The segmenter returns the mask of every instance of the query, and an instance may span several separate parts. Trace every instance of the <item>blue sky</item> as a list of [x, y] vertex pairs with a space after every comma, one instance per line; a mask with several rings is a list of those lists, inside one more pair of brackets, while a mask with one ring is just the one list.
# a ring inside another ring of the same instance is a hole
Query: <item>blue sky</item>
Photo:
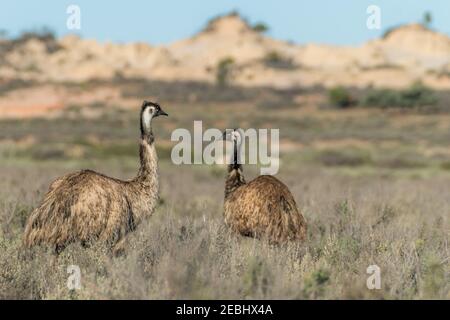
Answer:
[[[22, 0], [8, 1], [2, 0], [0, 7], [0, 29], [4, 29], [13, 36], [25, 30], [47, 26], [56, 31], [59, 36], [71, 33], [66, 27], [66, 9], [69, 4], [77, 4], [81, 9], [81, 30], [76, 32], [86, 38], [94, 38], [101, 41], [128, 42], [143, 41], [155, 44], [169, 43], [178, 39], [188, 37], [200, 30], [211, 17], [236, 9], [252, 23], [261, 21], [270, 26], [269, 35], [279, 39], [288, 40], [298, 43], [321, 43], [355, 45], [380, 36], [384, 30], [392, 26], [413, 22], [420, 22], [425, 11], [431, 11], [433, 18], [433, 28], [450, 35], [450, 2], [446, 0], [394, 0], [371, 1], [361, 0], [343, 0], [339, 1], [325, 0], [306, 1], [302, 0], [203, 0], [177, 1], [171, 0], [155, 1], [133, 0], [123, 1], [89, 0], [58, 1], [46, 0], [38, 1]], [[366, 28], [366, 8], [373, 3], [381, 8], [381, 30], [370, 30]]]

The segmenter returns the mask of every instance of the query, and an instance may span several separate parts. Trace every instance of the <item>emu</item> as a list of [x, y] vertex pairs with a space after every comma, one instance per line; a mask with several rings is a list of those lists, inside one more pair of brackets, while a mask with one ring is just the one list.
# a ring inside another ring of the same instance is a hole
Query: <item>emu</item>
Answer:
[[233, 144], [233, 151], [232, 160], [228, 165], [228, 173], [225, 186], [224, 211], [224, 215], [225, 223], [234, 231], [244, 236], [267, 239], [271, 244], [280, 244], [289, 241], [305, 241], [307, 228], [305, 219], [298, 209], [295, 201], [291, 193], [286, 185], [276, 178], [270, 175], [262, 175], [247, 183], [243, 175], [242, 166], [238, 160], [243, 137], [239, 130], [235, 129], [230, 132], [224, 131], [224, 140], [230, 140]]
[[32, 212], [27, 221], [23, 239], [23, 243], [26, 248], [42, 244], [54, 246], [55, 253], [59, 254], [69, 243], [79, 242], [85, 247], [95, 241], [102, 241], [116, 254], [124, 250], [126, 235], [135, 229], [142, 220], [152, 214], [158, 201], [159, 193], [158, 159], [154, 143], [154, 137], [152, 129], [152, 120], [160, 115], [168, 116], [157, 103], [143, 101], [140, 113], [140, 126], [141, 136], [139, 148], [140, 162], [140, 167], [136, 177], [130, 180], [125, 181], [109, 177], [90, 170], [84, 170], [68, 174], [57, 179], [50, 185], [49, 189], [40, 205]]

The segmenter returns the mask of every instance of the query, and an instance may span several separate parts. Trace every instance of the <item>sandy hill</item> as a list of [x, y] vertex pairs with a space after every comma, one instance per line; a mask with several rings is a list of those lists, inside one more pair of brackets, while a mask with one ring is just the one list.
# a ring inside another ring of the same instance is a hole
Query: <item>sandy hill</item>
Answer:
[[177, 80], [194, 80], [215, 82], [220, 62], [228, 59], [230, 79], [233, 83], [246, 86], [267, 85], [277, 87], [308, 86], [321, 85], [325, 86], [344, 85], [362, 87], [371, 86], [394, 87], [404, 87], [417, 80], [437, 89], [450, 89], [450, 37], [415, 24], [399, 27], [388, 32], [383, 38], [371, 41], [358, 47], [343, 47], [311, 44], [305, 45], [296, 45], [270, 38], [256, 31], [237, 14], [230, 14], [211, 21], [204, 30], [192, 37], [164, 46], [152, 46], [144, 43], [118, 44], [107, 43], [101, 44], [94, 40], [87, 40], [74, 36], [67, 36], [50, 45], [48, 39], [31, 38], [24, 41], [0, 41], [0, 78], [4, 81], [18, 79], [45, 82], [80, 82], [92, 79], [111, 79], [115, 77], [144, 78], [172, 81]]

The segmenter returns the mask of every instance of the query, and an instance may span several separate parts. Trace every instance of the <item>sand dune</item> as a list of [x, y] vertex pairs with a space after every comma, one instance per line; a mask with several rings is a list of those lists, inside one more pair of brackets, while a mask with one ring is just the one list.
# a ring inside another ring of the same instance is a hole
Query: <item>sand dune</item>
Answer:
[[215, 82], [219, 62], [227, 58], [232, 60], [230, 82], [246, 86], [264, 85], [278, 87], [309, 86], [322, 85], [327, 87], [337, 85], [364, 87], [371, 86], [401, 88], [419, 80], [436, 89], [450, 89], [450, 37], [416, 24], [402, 26], [392, 30], [382, 38], [374, 40], [357, 47], [341, 47], [315, 44], [297, 45], [273, 39], [255, 31], [238, 15], [231, 14], [212, 20], [205, 29], [192, 37], [164, 46], [154, 46], [144, 43], [118, 44], [103, 43], [70, 35], [57, 40], [57, 50], [49, 50], [44, 40], [30, 39], [7, 50], [0, 61], [0, 78], [4, 81], [15, 79], [58, 82], [81, 82], [92, 79], [111, 79], [115, 77], [142, 78], [157, 80], [194, 80]]

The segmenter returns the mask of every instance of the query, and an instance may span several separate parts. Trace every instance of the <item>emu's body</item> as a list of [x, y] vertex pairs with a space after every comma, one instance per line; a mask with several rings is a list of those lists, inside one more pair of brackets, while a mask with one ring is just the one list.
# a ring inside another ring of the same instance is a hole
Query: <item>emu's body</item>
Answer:
[[228, 175], [226, 181], [224, 208], [224, 213], [225, 223], [234, 231], [244, 236], [259, 238], [266, 238], [272, 243], [277, 244], [289, 241], [304, 241], [306, 238], [306, 221], [298, 209], [295, 201], [289, 189], [279, 180], [273, 176], [265, 175], [259, 176], [247, 184], [242, 173], [242, 165], [237, 163], [236, 150], [233, 164], [228, 165]]
[[[47, 244], [54, 245], [58, 253], [69, 243], [78, 241], [85, 245], [97, 240], [102, 241], [117, 250], [121, 249], [126, 235], [131, 231], [146, 217], [150, 216], [153, 212], [158, 200], [159, 186], [157, 159], [152, 130], [144, 130], [141, 125], [140, 157], [140, 168], [136, 177], [128, 182], [108, 177], [90, 170], [85, 170], [68, 174], [55, 180], [51, 185], [41, 204], [31, 214], [27, 222], [24, 237], [24, 246], [29, 247], [41, 244]], [[141, 124], [143, 120], [141, 111]]]

